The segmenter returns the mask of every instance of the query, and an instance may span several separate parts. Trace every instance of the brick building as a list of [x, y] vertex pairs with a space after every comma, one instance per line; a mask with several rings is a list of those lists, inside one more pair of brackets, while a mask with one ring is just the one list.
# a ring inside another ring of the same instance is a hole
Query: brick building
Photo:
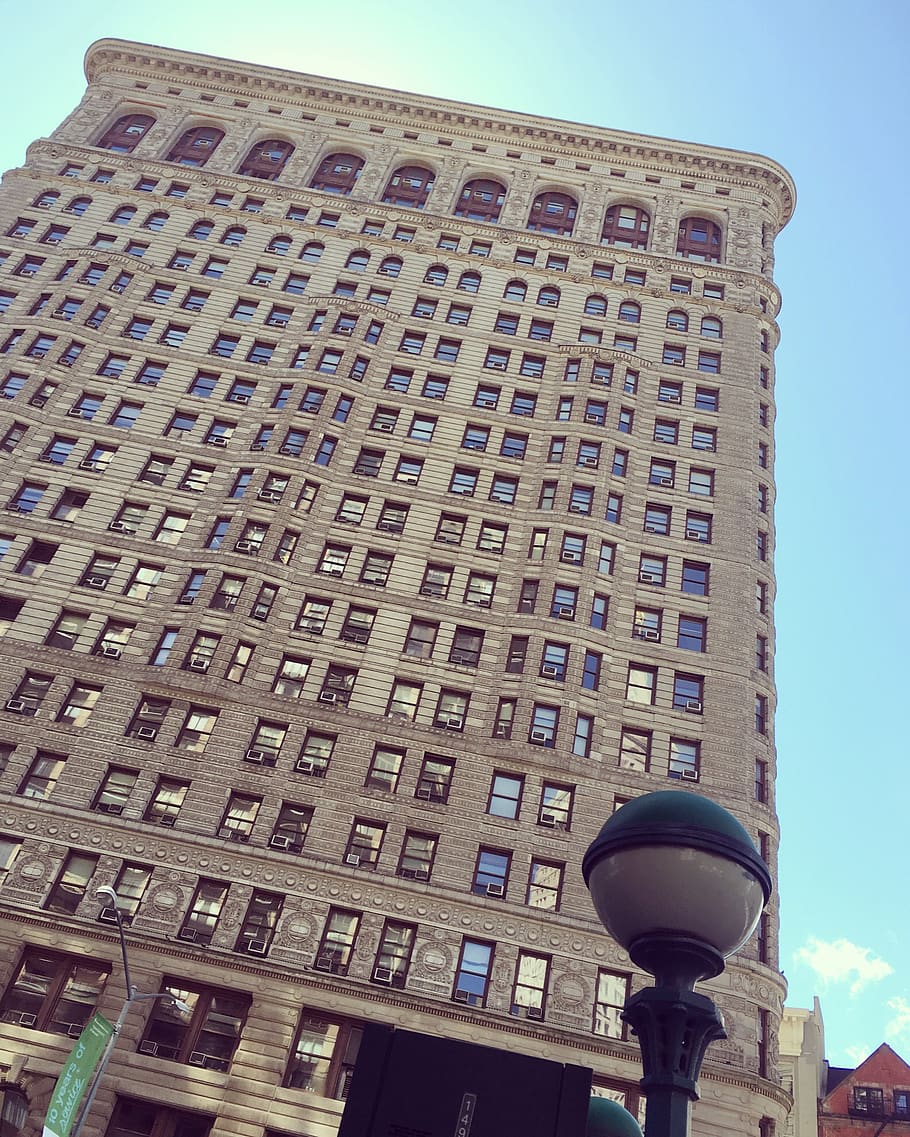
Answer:
[[[795, 204], [790, 176], [768, 158], [450, 102], [107, 39], [88, 50], [83, 102], [3, 180], [0, 198], [0, 615], [2, 619], [0, 1065], [29, 1110], [22, 1133], [37, 1134], [56, 1074], [91, 1010], [115, 1017], [124, 993], [115, 928], [96, 888], [112, 884], [129, 916], [131, 957], [139, 990], [178, 992], [184, 1010], [148, 1001], [132, 1009], [85, 1132], [163, 1137], [332, 1137], [363, 1022], [366, 1018], [593, 1066], [598, 1090], [638, 1110], [639, 1051], [618, 1017], [627, 994], [644, 980], [600, 930], [580, 877], [580, 856], [611, 810], [632, 796], [672, 784], [707, 793], [738, 815], [775, 865], [773, 628], [774, 366], [779, 296], [773, 282], [773, 242]], [[773, 900], [756, 937], [711, 985], [730, 1037], [710, 1050], [695, 1116], [699, 1134], [771, 1134], [788, 1109], [775, 1069], [784, 984], [777, 970], [777, 911]]]
[[910, 1133], [910, 1067], [888, 1044], [883, 1043], [862, 1063], [854, 1069], [826, 1066], [824, 1091], [818, 1106], [818, 1137], [876, 1137], [883, 1132], [891, 1134]]

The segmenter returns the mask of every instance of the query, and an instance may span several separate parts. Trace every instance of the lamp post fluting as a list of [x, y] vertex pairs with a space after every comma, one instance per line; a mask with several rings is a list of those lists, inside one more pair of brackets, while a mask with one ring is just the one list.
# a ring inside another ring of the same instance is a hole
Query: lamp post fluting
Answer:
[[645, 1137], [687, 1137], [690, 1103], [697, 1099], [697, 1078], [709, 1043], [726, 1037], [721, 1016], [711, 999], [694, 991], [695, 983], [721, 974], [726, 959], [749, 939], [771, 894], [771, 875], [746, 830], [735, 817], [709, 798], [685, 791], [659, 791], [631, 800], [609, 819], [584, 855], [582, 870], [598, 915], [607, 931], [627, 950], [633, 962], [655, 977], [655, 985], [638, 992], [627, 1001], [622, 1016], [640, 1041], [643, 1069], [641, 1085], [647, 1099]]

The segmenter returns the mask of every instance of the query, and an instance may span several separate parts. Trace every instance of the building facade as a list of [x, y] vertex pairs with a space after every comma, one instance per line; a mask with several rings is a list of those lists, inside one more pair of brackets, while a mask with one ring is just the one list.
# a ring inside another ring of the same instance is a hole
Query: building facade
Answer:
[[[0, 1061], [31, 1135], [39, 1132], [56, 1073], [91, 1011], [115, 1018], [125, 994], [113, 914], [95, 890], [113, 885], [127, 914], [135, 986], [180, 996], [133, 1006], [84, 1132], [172, 1137], [331, 1137], [337, 1128], [362, 1021], [371, 1019], [594, 1067], [597, 1089], [638, 1111], [639, 1054], [618, 1016], [627, 994], [645, 981], [599, 927], [580, 877], [581, 854], [612, 810], [639, 793], [672, 786], [709, 794], [742, 819], [774, 869], [774, 352], [778, 337], [772, 242], [795, 205], [788, 173], [760, 156], [504, 112], [107, 39], [88, 50], [83, 102], [3, 180], [0, 202], [0, 550], [2, 822]], [[724, 1013], [729, 1038], [710, 1049], [694, 1119], [699, 1134], [772, 1134], [788, 1113], [776, 1066], [784, 986], [777, 968], [777, 909], [773, 900], [756, 937], [709, 987]]]

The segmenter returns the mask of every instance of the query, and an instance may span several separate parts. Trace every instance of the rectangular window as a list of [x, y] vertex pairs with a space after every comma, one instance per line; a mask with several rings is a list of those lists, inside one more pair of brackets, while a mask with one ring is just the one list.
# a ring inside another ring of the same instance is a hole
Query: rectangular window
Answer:
[[316, 954], [314, 965], [316, 969], [340, 975], [347, 974], [361, 918], [359, 913], [337, 908], [330, 908]]
[[396, 874], [405, 879], [429, 880], [438, 842], [438, 836], [409, 830], [405, 834]]
[[519, 951], [516, 967], [510, 1007], [510, 1014], [536, 1020], [544, 1019], [546, 993], [548, 982], [550, 958], [525, 951]]
[[[345, 1100], [353, 1073], [362, 1035], [362, 1027], [360, 1023], [304, 1008], [296, 1034], [290, 1060], [283, 1082], [284, 1086], [329, 1098]], [[331, 970], [317, 962], [319, 970]]]
[[56, 880], [42, 906], [45, 910], [61, 914], [74, 915], [87, 891], [99, 860], [98, 856], [74, 852], [70, 852], [65, 859]]
[[478, 1008], [485, 1005], [491, 977], [494, 949], [494, 944], [465, 938], [463, 941], [458, 961], [452, 999]]
[[139, 1053], [220, 1072], [227, 1071], [239, 1040], [250, 1004], [250, 997], [230, 991], [187, 984], [182, 980], [165, 978], [161, 989], [173, 996], [171, 1000], [155, 1000], [139, 1048]]
[[594, 1011], [593, 1030], [595, 1034], [600, 1036], [621, 1039], [626, 1038], [626, 1027], [621, 1017], [621, 1013], [629, 996], [630, 988], [630, 976], [601, 969], [598, 974]]
[[0, 1002], [0, 1022], [77, 1038], [94, 1011], [110, 972], [110, 965], [34, 947], [25, 949], [21, 960]]

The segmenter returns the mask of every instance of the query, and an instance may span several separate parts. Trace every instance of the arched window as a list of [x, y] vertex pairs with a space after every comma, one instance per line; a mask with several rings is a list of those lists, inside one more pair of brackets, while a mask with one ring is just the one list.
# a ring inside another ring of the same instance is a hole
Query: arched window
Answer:
[[226, 229], [220, 240], [221, 243], [227, 246], [236, 247], [242, 243], [246, 235], [245, 227], [234, 226]]
[[616, 204], [607, 210], [601, 238], [601, 243], [617, 247], [644, 250], [647, 246], [650, 223], [650, 215], [644, 210], [635, 206]]
[[719, 318], [710, 316], [702, 317], [701, 324], [701, 335], [708, 338], [719, 339], [723, 337], [723, 327], [722, 322]]
[[292, 238], [284, 234], [280, 234], [273, 237], [266, 246], [266, 251], [273, 254], [283, 256], [287, 254], [290, 249], [292, 242]]
[[424, 282], [432, 285], [441, 287], [445, 285], [448, 275], [448, 269], [443, 265], [439, 264], [435, 264], [428, 267], [424, 277]]
[[169, 152], [166, 160], [189, 166], [200, 167], [205, 165], [211, 155], [224, 137], [224, 131], [213, 127], [197, 127], [186, 130]]
[[505, 186], [497, 181], [489, 179], [474, 179], [465, 184], [454, 212], [456, 216], [472, 220], [490, 223], [496, 223], [499, 219], [506, 193]]
[[584, 314], [599, 316], [605, 316], [607, 312], [607, 300], [603, 295], [594, 294], [588, 296], [585, 301], [584, 310]]
[[712, 263], [720, 263], [721, 241], [721, 228], [712, 221], [699, 217], [689, 217], [682, 220], [679, 227], [676, 252], [678, 256], [697, 261]]
[[202, 240], [207, 240], [212, 233], [214, 228], [214, 223], [209, 220], [199, 220], [192, 225], [187, 235], [193, 239]]
[[310, 188], [336, 194], [349, 195], [352, 191], [364, 165], [364, 159], [348, 153], [332, 153], [322, 160], [310, 184]]
[[37, 197], [32, 204], [34, 207], [46, 209], [51, 208], [56, 202], [60, 195], [58, 191], [50, 190], [46, 190]]
[[144, 114], [133, 114], [120, 117], [104, 134], [98, 141], [97, 147], [120, 153], [131, 153], [139, 142], [154, 124], [156, 120], [153, 116]]
[[383, 203], [423, 209], [434, 184], [435, 176], [428, 168], [417, 165], [401, 166], [394, 172], [385, 189], [382, 198]]
[[156, 232], [161, 231], [169, 218], [167, 212], [159, 212], [150, 213], [143, 223], [143, 228]]
[[459, 279], [457, 286], [458, 289], [472, 293], [478, 293], [482, 279], [479, 273], [472, 271], [468, 271], [463, 273]]
[[539, 290], [536, 302], [539, 306], [558, 307], [560, 300], [560, 289], [550, 286], [544, 286]]
[[238, 174], [273, 181], [279, 177], [295, 148], [291, 143], [282, 140], [270, 139], [256, 143], [249, 151], [239, 169]]
[[403, 262], [401, 258], [396, 256], [390, 256], [382, 259], [376, 273], [393, 278], [397, 278], [402, 270]]
[[83, 215], [93, 200], [89, 197], [76, 197], [69, 202], [65, 209], [65, 211], [78, 217]]
[[512, 279], [506, 285], [503, 294], [503, 298], [518, 302], [523, 302], [527, 294], [527, 286], [522, 280], [516, 279]]
[[352, 252], [348, 257], [345, 263], [345, 268], [353, 271], [357, 271], [361, 272], [365, 270], [370, 259], [370, 254], [367, 250], [359, 249]]
[[527, 224], [527, 230], [567, 236], [572, 233], [577, 212], [577, 202], [570, 194], [550, 191], [539, 195], [534, 199]]
[[625, 301], [619, 306], [618, 318], [622, 321], [633, 323], [640, 323], [641, 309], [639, 304], [633, 301]]
[[300, 254], [300, 259], [309, 262], [314, 263], [319, 261], [324, 251], [324, 245], [319, 242], [308, 242], [303, 248]]
[[122, 206], [114, 211], [109, 220], [113, 223], [124, 225], [129, 223], [133, 218], [137, 211], [135, 206]]
[[672, 310], [667, 314], [666, 324], [667, 328], [676, 331], [684, 332], [688, 331], [688, 316], [686, 312], [682, 310]]

